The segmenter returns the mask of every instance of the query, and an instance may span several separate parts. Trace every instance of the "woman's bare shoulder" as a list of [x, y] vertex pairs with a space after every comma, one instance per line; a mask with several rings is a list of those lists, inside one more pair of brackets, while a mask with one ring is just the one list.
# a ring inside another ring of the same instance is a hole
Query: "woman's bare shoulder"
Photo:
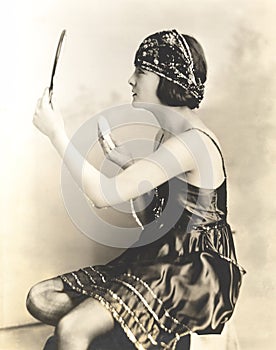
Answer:
[[200, 136], [203, 138], [211, 141], [212, 139], [220, 148], [220, 142], [218, 138], [215, 133], [204, 124], [203, 123], [201, 124], [192, 126], [189, 128], [183, 131], [177, 135], [176, 136], [180, 138], [187, 139], [191, 137], [196, 137]]

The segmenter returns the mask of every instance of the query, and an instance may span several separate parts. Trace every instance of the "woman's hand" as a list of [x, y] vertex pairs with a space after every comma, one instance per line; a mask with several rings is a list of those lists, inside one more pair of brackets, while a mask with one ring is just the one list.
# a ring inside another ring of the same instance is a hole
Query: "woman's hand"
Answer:
[[99, 135], [99, 140], [104, 153], [107, 159], [108, 159], [123, 169], [125, 169], [129, 166], [134, 163], [133, 158], [131, 154], [124, 145], [120, 145], [115, 141], [113, 137], [110, 136], [113, 142], [115, 147], [111, 149], [107, 142], [105, 141], [103, 137]]
[[58, 111], [54, 110], [50, 102], [49, 89], [50, 88], [46, 88], [41, 98], [38, 100], [35, 112], [33, 118], [33, 123], [40, 131], [51, 139], [60, 131], [64, 131], [64, 122], [61, 113]]

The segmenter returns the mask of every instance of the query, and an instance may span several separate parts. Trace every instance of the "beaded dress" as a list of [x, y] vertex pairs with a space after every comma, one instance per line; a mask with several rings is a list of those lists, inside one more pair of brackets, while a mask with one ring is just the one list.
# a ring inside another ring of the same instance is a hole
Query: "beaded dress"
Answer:
[[[176, 349], [177, 345], [192, 332], [200, 334], [220, 334], [225, 323], [232, 315], [238, 296], [244, 270], [238, 265], [230, 226], [227, 222], [226, 189], [226, 175], [223, 158], [219, 146], [204, 130], [192, 128], [204, 133], [212, 140], [220, 153], [225, 177], [223, 183], [216, 189], [199, 188], [184, 181], [183, 176], [174, 177], [157, 188], [151, 202], [143, 213], [136, 213], [141, 221], [154, 223], [145, 227], [140, 238], [151, 236], [151, 243], [143, 246], [136, 245], [105, 265], [90, 266], [61, 275], [66, 291], [73, 291], [81, 295], [97, 299], [110, 311], [136, 349], [142, 350], [165, 349]], [[167, 209], [170, 215], [165, 215]], [[174, 217], [170, 220], [172, 212]]]

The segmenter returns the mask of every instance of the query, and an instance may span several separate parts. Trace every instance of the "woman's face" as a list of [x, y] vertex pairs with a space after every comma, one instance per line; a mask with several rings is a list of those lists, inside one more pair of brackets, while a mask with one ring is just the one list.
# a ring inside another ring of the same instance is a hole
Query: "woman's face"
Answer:
[[157, 74], [148, 71], [138, 67], [137, 66], [134, 72], [128, 81], [132, 87], [133, 99], [133, 103], [138, 102], [155, 103], [159, 104], [161, 103], [156, 93], [160, 78]]

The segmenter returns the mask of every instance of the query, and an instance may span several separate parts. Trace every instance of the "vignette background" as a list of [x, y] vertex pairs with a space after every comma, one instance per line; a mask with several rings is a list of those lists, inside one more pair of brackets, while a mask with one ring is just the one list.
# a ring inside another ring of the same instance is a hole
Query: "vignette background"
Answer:
[[[1, 303], [1, 327], [5, 329], [35, 322], [25, 309], [25, 298], [30, 287], [39, 281], [82, 266], [105, 262], [120, 251], [96, 244], [80, 233], [71, 222], [63, 205], [60, 189], [60, 160], [50, 144], [32, 125], [32, 117], [37, 99], [49, 81], [53, 57], [59, 35], [63, 27], [67, 29], [66, 47], [61, 60], [55, 87], [55, 96], [64, 115], [67, 129], [70, 135], [86, 120], [103, 109], [116, 105], [130, 102], [131, 95], [127, 80], [132, 72], [134, 54], [141, 40], [149, 34], [159, 30], [173, 28], [196, 37], [205, 49], [209, 67], [206, 96], [198, 113], [220, 139], [224, 152], [228, 175], [228, 193], [229, 221], [236, 233], [235, 237], [239, 260], [247, 271], [233, 320], [235, 324], [242, 350], [272, 349], [274, 344], [275, 280], [273, 266], [275, 258], [275, 243], [274, 232], [276, 212], [275, 195], [275, 102], [275, 37], [274, 20], [276, 13], [276, 3], [272, 0], [183, 0], [161, 1], [131, 0], [109, 0], [56, 1], [13, 0], [1, 3], [1, 97], [0, 102], [1, 124], [1, 217], [1, 277], [4, 282], [0, 291]], [[15, 349], [19, 341], [12, 338], [0, 345], [1, 349]]]

